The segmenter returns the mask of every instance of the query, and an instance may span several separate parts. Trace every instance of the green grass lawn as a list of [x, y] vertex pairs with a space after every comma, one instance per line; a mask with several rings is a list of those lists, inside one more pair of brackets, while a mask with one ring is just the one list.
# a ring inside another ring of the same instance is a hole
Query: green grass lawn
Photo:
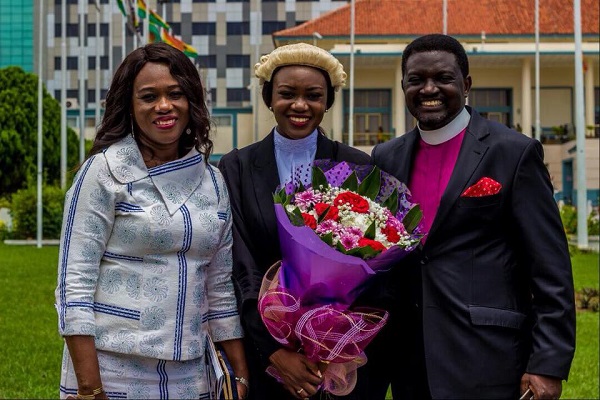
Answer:
[[[0, 399], [28, 398], [33, 399], [57, 398], [63, 341], [57, 332], [57, 315], [53, 305], [56, 282], [58, 247], [8, 246], [0, 243], [0, 338]], [[599, 314], [581, 310], [577, 315], [577, 349], [569, 380], [564, 386], [562, 399], [599, 399], [599, 383], [598, 374], [599, 353], [598, 340]], [[598, 253], [576, 254], [573, 259], [575, 287], [578, 291], [583, 287], [599, 287], [598, 266]]]

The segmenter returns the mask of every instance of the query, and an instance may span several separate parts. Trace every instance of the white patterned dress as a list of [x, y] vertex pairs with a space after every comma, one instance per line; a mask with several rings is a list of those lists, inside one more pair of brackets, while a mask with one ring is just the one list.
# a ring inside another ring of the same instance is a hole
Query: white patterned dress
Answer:
[[[135, 141], [130, 135], [102, 153], [94, 155], [83, 164], [66, 196], [58, 268], [58, 283], [55, 293], [60, 335], [94, 335], [99, 355], [100, 369], [104, 389], [110, 398], [162, 399], [171, 398], [209, 398], [204, 355], [207, 332], [217, 341], [243, 337], [231, 277], [232, 220], [228, 196], [220, 171], [202, 161], [204, 157], [194, 149], [182, 158], [147, 170]], [[61, 398], [77, 392], [77, 384], [71, 360], [65, 345], [60, 390]]]

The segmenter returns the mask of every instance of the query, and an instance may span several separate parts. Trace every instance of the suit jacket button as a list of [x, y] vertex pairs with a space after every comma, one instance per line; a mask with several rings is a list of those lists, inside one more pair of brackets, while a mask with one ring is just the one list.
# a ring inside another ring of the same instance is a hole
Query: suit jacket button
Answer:
[[428, 263], [428, 257], [423, 257], [420, 261], [421, 265], [424, 265]]

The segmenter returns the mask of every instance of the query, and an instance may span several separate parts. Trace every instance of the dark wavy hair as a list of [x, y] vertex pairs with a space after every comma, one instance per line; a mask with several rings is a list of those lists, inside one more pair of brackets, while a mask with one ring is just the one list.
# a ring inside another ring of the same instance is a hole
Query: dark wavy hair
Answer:
[[189, 135], [182, 134], [179, 141], [179, 155], [183, 156], [194, 147], [204, 155], [204, 160], [207, 164], [213, 148], [213, 143], [209, 137], [211, 126], [210, 114], [205, 102], [205, 91], [198, 72], [195, 66], [183, 52], [165, 43], [151, 43], [137, 49], [128, 54], [116, 71], [114, 75], [106, 97], [106, 106], [104, 116], [99, 127], [92, 147], [88, 156], [96, 154], [131, 133], [133, 123], [132, 118], [133, 82], [143, 67], [150, 62], [168, 65], [171, 74], [178, 82], [189, 103], [190, 119], [188, 127], [194, 133]]
[[403, 52], [401, 65], [403, 77], [406, 70], [406, 64], [411, 55], [424, 52], [441, 51], [454, 54], [464, 79], [469, 75], [469, 61], [463, 46], [454, 38], [450, 36], [441, 34], [429, 34], [417, 38], [409, 44], [407, 46]]
[[[265, 81], [263, 85], [262, 92], [262, 97], [263, 101], [267, 107], [271, 106], [273, 95], [273, 86], [272, 82], [275, 76], [283, 66], [281, 67], [277, 67], [273, 72], [271, 77], [271, 81]], [[335, 98], [335, 90], [332, 85], [331, 80], [328, 73], [320, 68], [312, 67], [322, 73], [325, 78], [326, 82], [327, 91], [326, 108], [329, 109], [331, 108], [334, 102]], [[284, 66], [289, 66], [294, 64], [286, 65]]]

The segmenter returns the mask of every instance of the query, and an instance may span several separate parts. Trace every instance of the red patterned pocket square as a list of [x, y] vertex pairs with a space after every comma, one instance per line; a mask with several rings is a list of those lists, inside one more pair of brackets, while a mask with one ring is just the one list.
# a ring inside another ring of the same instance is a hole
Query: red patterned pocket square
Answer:
[[503, 185], [492, 179], [487, 177], [483, 177], [475, 184], [466, 189], [462, 194], [461, 197], [480, 197], [493, 195], [499, 193]]

